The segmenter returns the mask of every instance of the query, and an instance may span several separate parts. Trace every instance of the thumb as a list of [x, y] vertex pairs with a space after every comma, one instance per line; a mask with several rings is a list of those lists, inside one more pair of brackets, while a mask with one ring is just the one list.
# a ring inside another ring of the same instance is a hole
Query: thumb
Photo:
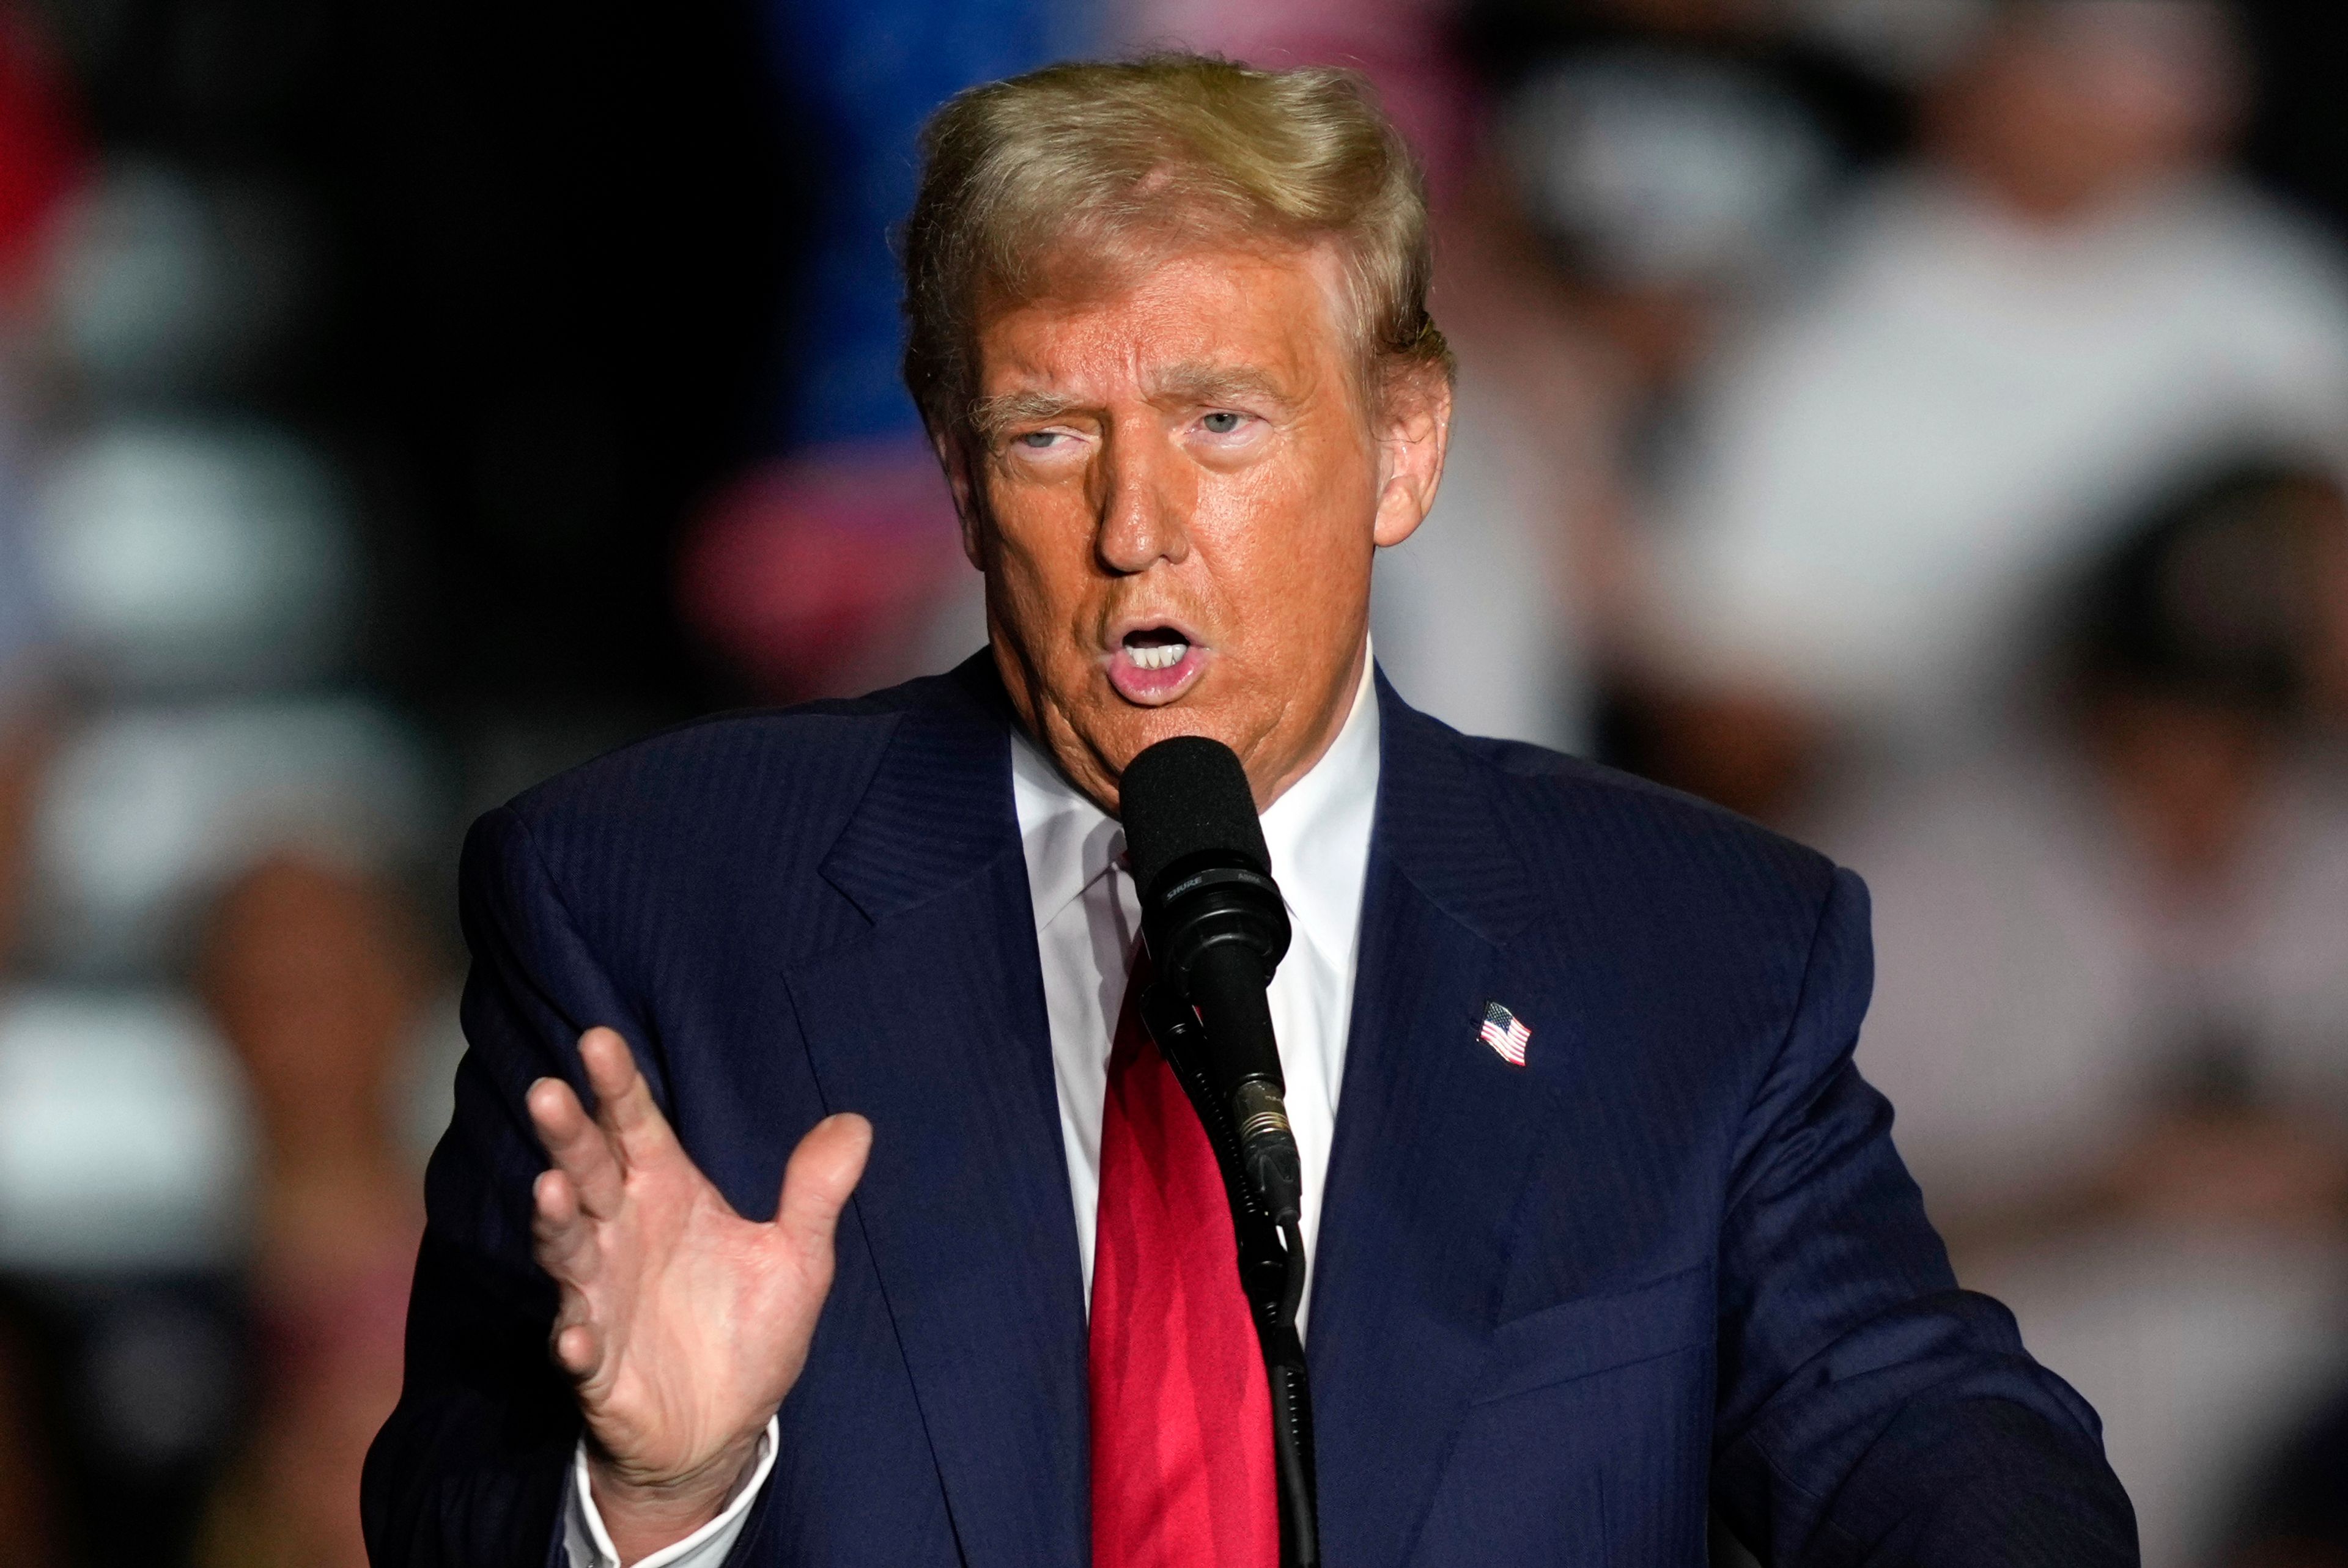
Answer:
[[839, 1216], [864, 1171], [873, 1137], [871, 1124], [861, 1115], [844, 1113], [827, 1117], [802, 1139], [787, 1163], [775, 1225], [786, 1242], [803, 1255], [829, 1258]]

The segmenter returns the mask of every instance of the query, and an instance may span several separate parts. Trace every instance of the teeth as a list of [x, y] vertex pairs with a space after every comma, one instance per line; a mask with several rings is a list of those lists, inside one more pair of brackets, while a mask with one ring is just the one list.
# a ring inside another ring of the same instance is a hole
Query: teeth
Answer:
[[1179, 663], [1189, 651], [1189, 645], [1183, 641], [1156, 646], [1128, 646], [1125, 651], [1129, 660], [1138, 668], [1152, 671], [1169, 669]]

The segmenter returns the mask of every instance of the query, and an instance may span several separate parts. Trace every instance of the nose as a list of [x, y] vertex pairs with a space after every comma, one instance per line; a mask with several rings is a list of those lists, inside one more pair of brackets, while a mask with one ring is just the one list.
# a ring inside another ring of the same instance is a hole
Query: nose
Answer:
[[1187, 527], [1194, 491], [1170, 443], [1151, 420], [1115, 425], [1104, 448], [1097, 476], [1097, 554], [1103, 567], [1117, 575], [1136, 575], [1160, 560], [1178, 565], [1189, 554]]

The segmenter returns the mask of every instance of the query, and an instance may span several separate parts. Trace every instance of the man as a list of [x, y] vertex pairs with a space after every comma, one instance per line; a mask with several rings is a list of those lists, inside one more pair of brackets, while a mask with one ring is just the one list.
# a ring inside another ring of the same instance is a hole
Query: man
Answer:
[[1694, 387], [1666, 492], [1649, 670], [1658, 772], [1774, 818], [1838, 805], [1818, 772], [1828, 754], [1870, 756], [1895, 767], [1954, 767], [2000, 732], [2049, 600], [2136, 515], [2247, 448], [2348, 470], [2348, 279], [2337, 244], [2226, 169], [2230, 140], [2246, 118], [2243, 74], [2227, 6], [2211, 0], [2011, 0], [1993, 7], [1926, 92], [1918, 159], [1869, 185], [1834, 228], [1811, 285], [1758, 323]]
[[1773, 1562], [2127, 1563], [2133, 1531], [2084, 1403], [2025, 1357], [2002, 1308], [1959, 1292], [1888, 1139], [1889, 1111], [1848, 1062], [1869, 982], [1863, 890], [1821, 859], [1722, 815], [1532, 747], [1464, 739], [1413, 712], [1375, 677], [1365, 628], [1373, 550], [1407, 537], [1434, 499], [1448, 423], [1448, 357], [1427, 315], [1425, 211], [1400, 143], [1348, 77], [1178, 57], [1051, 69], [971, 92], [941, 112], [907, 239], [911, 384], [944, 462], [988, 600], [990, 649], [954, 672], [860, 701], [702, 723], [619, 753], [529, 794], [476, 827], [464, 869], [471, 1050], [430, 1183], [405, 1397], [370, 1458], [366, 1520], [379, 1563], [1262, 1564], [1276, 1552], [1262, 1380], [1220, 1205], [1200, 1200], [1205, 1139], [1170, 1112], [1169, 1073], [1125, 1009], [1137, 912], [1114, 819], [1121, 767], [1159, 738], [1210, 734], [1245, 764], [1298, 937], [1272, 989], [1303, 1163], [1322, 1544], [1337, 1565], [1700, 1561], [1709, 1501]]

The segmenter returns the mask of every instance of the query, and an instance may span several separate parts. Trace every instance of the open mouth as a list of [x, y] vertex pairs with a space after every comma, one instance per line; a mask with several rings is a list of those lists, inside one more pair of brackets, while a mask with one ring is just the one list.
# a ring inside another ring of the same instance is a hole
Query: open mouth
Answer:
[[1172, 701], [1194, 681], [1203, 664], [1202, 651], [1196, 647], [1186, 633], [1170, 626], [1156, 625], [1128, 631], [1108, 661], [1110, 680], [1123, 697], [1150, 706]]

